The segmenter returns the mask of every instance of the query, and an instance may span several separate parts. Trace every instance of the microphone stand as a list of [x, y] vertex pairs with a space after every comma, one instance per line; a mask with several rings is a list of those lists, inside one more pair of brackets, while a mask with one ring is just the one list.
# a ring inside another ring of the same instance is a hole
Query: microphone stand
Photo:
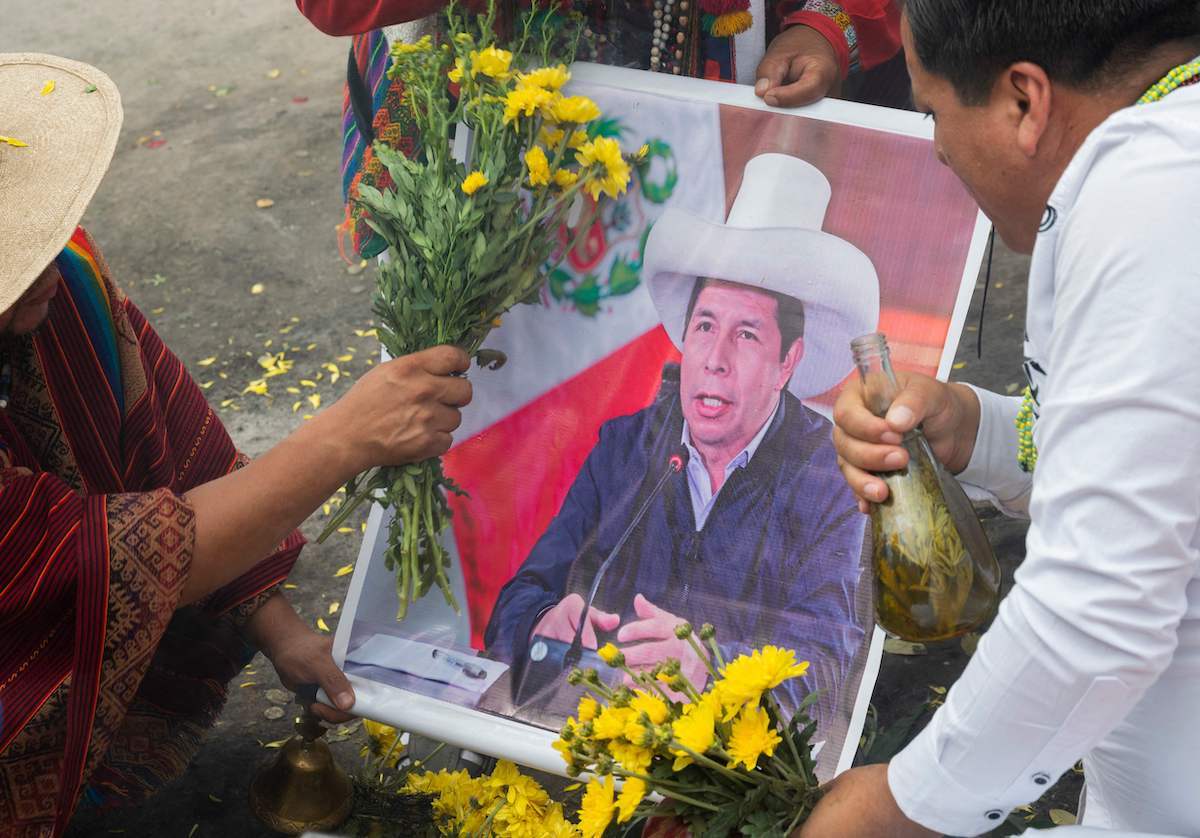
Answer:
[[605, 574], [634, 530], [641, 522], [652, 503], [672, 476], [681, 472], [686, 465], [689, 455], [686, 447], [681, 446], [679, 450], [670, 457], [667, 468], [639, 508], [629, 524], [598, 569], [580, 614], [573, 639], [563, 658], [563, 670], [565, 671], [578, 665], [582, 657], [582, 634], [589, 611]]

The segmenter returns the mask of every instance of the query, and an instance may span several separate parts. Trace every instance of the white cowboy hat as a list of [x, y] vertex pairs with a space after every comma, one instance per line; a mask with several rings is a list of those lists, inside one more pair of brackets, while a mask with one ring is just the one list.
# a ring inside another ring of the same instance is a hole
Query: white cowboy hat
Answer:
[[0, 313], [12, 306], [62, 250], [76, 228], [112, 159], [122, 121], [122, 107], [116, 85], [102, 72], [85, 64], [49, 55], [0, 53], [0, 219]]
[[805, 309], [804, 353], [789, 383], [789, 391], [801, 399], [824, 393], [841, 382], [853, 368], [850, 340], [877, 329], [879, 314], [879, 285], [875, 268], [866, 255], [846, 241], [821, 230], [831, 195], [831, 184], [815, 166], [794, 156], [772, 153], [755, 156], [746, 165], [741, 186], [725, 224], [712, 223], [678, 209], [668, 208], [653, 226], [646, 245], [643, 272], [652, 299], [670, 339], [682, 351], [687, 310], [695, 283], [699, 277], [726, 280], [787, 295], [802, 301]]

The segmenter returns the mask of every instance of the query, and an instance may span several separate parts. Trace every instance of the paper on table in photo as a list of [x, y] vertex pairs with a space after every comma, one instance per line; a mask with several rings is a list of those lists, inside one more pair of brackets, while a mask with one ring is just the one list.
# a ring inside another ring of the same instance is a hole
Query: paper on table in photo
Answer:
[[346, 661], [375, 666], [446, 684], [476, 693], [482, 693], [492, 686], [508, 668], [507, 664], [478, 657], [452, 649], [447, 649], [413, 640], [381, 634], [376, 634], [346, 656]]

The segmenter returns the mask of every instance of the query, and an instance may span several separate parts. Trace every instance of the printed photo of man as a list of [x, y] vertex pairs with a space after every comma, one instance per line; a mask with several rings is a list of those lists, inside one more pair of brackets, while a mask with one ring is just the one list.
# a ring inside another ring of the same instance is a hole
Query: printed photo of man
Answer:
[[[864, 520], [839, 473], [827, 419], [800, 401], [836, 387], [852, 369], [849, 341], [878, 326], [879, 282], [870, 260], [850, 243], [820, 230], [832, 192], [827, 179], [813, 165], [790, 155], [764, 154], [751, 159], [725, 224], [709, 222], [678, 210], [666, 210], [647, 241], [643, 275], [666, 332], [681, 354], [679, 366], [667, 365], [659, 393], [649, 407], [607, 422], [556, 516], [498, 599], [484, 637], [490, 655], [513, 663], [517, 683], [544, 657], [546, 647], [594, 649], [606, 641], [618, 645], [631, 668], [649, 668], [666, 658], [677, 658], [693, 684], [704, 685], [708, 673], [690, 644], [674, 635], [678, 623], [712, 624], [725, 659], [767, 642], [790, 649], [812, 664], [808, 678], [792, 682], [792, 707], [812, 690], [822, 690], [814, 711], [819, 721], [838, 707], [838, 692], [871, 623], [859, 595]], [[563, 668], [562, 654], [549, 662]]]

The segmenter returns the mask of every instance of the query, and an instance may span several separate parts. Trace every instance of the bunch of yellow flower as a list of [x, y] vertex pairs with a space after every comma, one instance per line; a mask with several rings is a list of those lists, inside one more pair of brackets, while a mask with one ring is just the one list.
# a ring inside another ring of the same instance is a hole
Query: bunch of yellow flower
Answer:
[[709, 670], [711, 685], [703, 691], [689, 681], [676, 660], [668, 660], [649, 670], [632, 671], [617, 648], [608, 643], [597, 651], [607, 666], [623, 671], [632, 686], [609, 687], [595, 670], [575, 670], [569, 677], [571, 684], [584, 684], [591, 693], [580, 700], [577, 717], [569, 718], [555, 744], [573, 776], [587, 771], [598, 776], [588, 784], [577, 821], [584, 838], [597, 838], [613, 823], [651, 815], [659, 804], [646, 796], [655, 792], [670, 804], [672, 814], [688, 824], [693, 834], [711, 836], [746, 834], [786, 836], [809, 815], [819, 793], [810, 743], [815, 727], [805, 712], [816, 696], [811, 694], [788, 720], [784, 715], [772, 691], [787, 680], [806, 675], [808, 662], [797, 662], [794, 652], [769, 645], [725, 663], [712, 626], [705, 625], [697, 635], [685, 622], [675, 632], [680, 639], [686, 639]]
[[498, 836], [504, 838], [577, 838], [579, 831], [564, 815], [562, 805], [551, 801], [546, 791], [533, 779], [520, 773], [512, 762], [500, 761], [490, 776], [473, 778], [465, 771], [451, 772], [443, 771], [409, 774], [403, 791], [430, 795], [439, 833], [448, 836]]
[[[625, 193], [633, 172], [616, 139], [605, 135], [599, 107], [587, 97], [565, 94], [580, 30], [546, 23], [544, 4], [534, 4], [520, 14], [509, 49], [496, 43], [496, 7], [492, 0], [485, 16], [468, 16], [455, 1], [447, 8], [445, 26], [437, 36], [393, 45], [390, 76], [403, 82], [403, 99], [422, 153], [409, 158], [380, 138], [374, 143], [375, 156], [389, 174], [386, 190], [360, 184], [356, 199], [373, 231], [387, 243], [390, 259], [380, 270], [374, 309], [380, 315], [379, 338], [394, 358], [447, 343], [475, 354], [504, 313], [519, 303], [536, 301], [549, 273], [590, 231], [604, 201]], [[401, 620], [409, 604], [437, 586], [451, 607], [458, 608], [450, 583], [450, 559], [441, 536], [450, 520], [446, 494], [455, 490], [436, 459], [400, 467], [384, 467], [347, 484], [348, 500], [328, 522], [321, 539], [337, 531], [362, 503], [378, 502], [395, 510], [384, 562], [395, 574]]]

